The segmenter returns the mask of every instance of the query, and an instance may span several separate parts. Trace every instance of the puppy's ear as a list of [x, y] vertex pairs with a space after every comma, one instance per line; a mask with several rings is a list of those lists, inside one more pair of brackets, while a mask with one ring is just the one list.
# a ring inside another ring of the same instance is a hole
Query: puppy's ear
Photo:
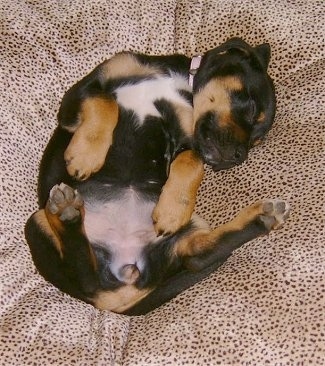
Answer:
[[267, 70], [269, 63], [271, 55], [271, 49], [269, 44], [268, 43], [264, 43], [264, 44], [259, 45], [254, 48], [256, 55], [258, 58], [258, 59], [265, 70]]
[[242, 39], [238, 37], [234, 37], [229, 39], [219, 48], [224, 48], [224, 50], [237, 49], [247, 54], [248, 55], [251, 51], [251, 46], [246, 42]]

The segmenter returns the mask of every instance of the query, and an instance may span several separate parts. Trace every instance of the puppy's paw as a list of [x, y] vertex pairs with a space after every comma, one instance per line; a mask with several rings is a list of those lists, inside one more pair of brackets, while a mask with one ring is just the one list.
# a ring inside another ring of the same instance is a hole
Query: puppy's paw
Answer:
[[289, 216], [290, 212], [290, 205], [286, 202], [282, 200], [278, 199], [268, 199], [261, 202], [261, 208], [262, 212], [259, 216], [259, 220], [263, 223], [268, 230], [276, 230], [281, 228]]
[[51, 189], [48, 201], [47, 202], [46, 208], [50, 214], [58, 217], [61, 221], [66, 222], [74, 222], [78, 220], [81, 216], [81, 210], [83, 206], [83, 200], [78, 192], [67, 185], [63, 183], [59, 184], [61, 185], [56, 185]]
[[163, 191], [155, 208], [152, 215], [154, 226], [157, 235], [166, 235], [174, 233], [189, 222], [191, 218], [194, 209], [195, 201], [192, 200], [177, 192], [174, 194], [169, 193]]
[[90, 139], [79, 136], [77, 132], [76, 132], [71, 141], [68, 147], [65, 152], [64, 157], [69, 175], [79, 180], [86, 180], [91, 175], [97, 172], [104, 164], [108, 148], [106, 144], [98, 139]]

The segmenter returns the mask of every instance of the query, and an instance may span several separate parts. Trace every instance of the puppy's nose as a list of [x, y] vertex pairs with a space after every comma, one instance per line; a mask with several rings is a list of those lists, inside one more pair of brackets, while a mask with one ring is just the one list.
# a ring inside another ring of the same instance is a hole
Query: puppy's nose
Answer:
[[140, 272], [138, 268], [135, 264], [127, 264], [120, 268], [119, 273], [119, 279], [126, 284], [128, 284], [130, 285], [135, 283], [139, 277], [140, 276]]

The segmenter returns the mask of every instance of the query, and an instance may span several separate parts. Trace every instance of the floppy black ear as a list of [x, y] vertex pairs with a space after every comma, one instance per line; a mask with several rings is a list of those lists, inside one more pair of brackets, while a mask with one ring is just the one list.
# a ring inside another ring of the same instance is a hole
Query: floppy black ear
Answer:
[[271, 53], [271, 49], [269, 44], [268, 43], [264, 43], [255, 47], [254, 49], [259, 60], [265, 70], [267, 70], [267, 68], [269, 64]]

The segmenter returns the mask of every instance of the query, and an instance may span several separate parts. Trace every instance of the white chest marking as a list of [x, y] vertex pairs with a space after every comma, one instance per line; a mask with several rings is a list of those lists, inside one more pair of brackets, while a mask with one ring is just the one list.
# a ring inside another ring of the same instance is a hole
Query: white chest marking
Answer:
[[163, 98], [177, 104], [187, 105], [187, 103], [183, 97], [178, 92], [179, 89], [191, 91], [186, 79], [179, 75], [173, 74], [170, 76], [158, 76], [153, 79], [151, 79], [132, 85], [127, 85], [117, 88], [116, 92], [118, 103], [127, 109], [129, 109], [135, 112], [139, 118], [139, 124], [141, 125], [147, 115], [160, 117], [160, 114], [154, 105], [155, 101]]

